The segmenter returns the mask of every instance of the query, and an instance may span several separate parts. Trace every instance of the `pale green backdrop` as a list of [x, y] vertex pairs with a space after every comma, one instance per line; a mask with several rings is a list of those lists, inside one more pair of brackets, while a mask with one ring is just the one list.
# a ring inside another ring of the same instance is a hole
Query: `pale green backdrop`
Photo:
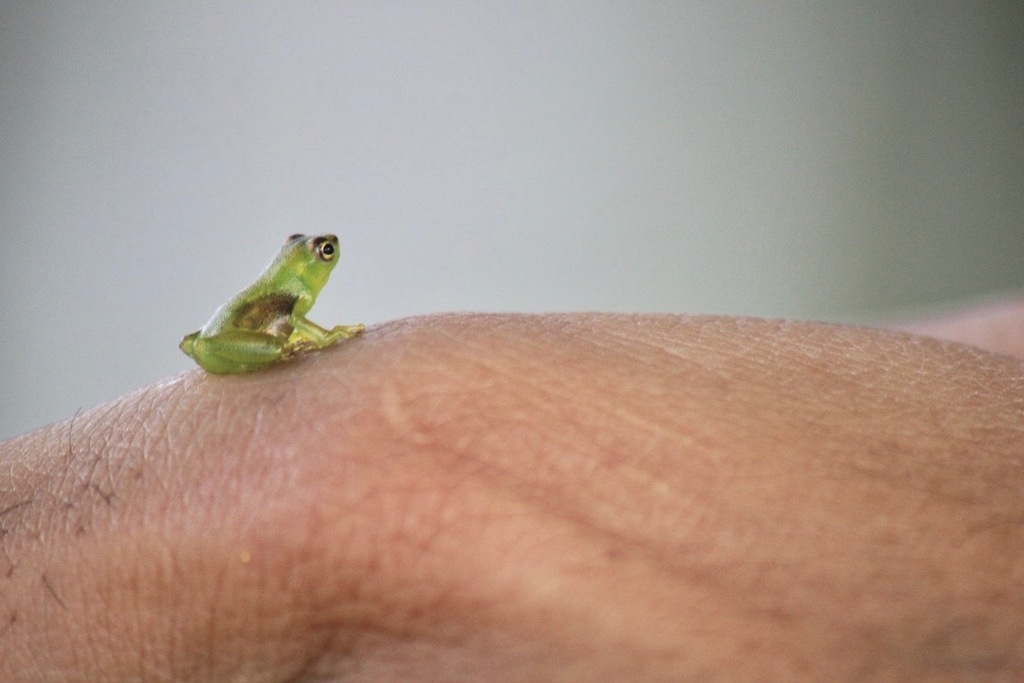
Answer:
[[700, 312], [845, 320], [865, 319], [1020, 287], [1024, 282], [1024, 7], [1020, 2], [375, 2], [271, 3], [33, 2], [0, 3], [0, 438], [26, 431], [192, 366], [176, 343], [262, 268], [290, 232], [337, 232], [343, 259], [312, 317], [324, 324], [379, 321], [412, 314], [448, 310], [532, 311], [573, 310]]

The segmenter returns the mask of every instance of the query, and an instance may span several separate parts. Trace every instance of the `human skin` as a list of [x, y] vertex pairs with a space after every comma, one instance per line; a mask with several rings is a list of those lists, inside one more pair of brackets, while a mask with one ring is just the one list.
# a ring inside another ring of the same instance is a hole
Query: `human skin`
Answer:
[[896, 324], [895, 328], [917, 334], [965, 343], [994, 352], [1024, 358], [1024, 301], [1003, 300], [927, 318]]
[[193, 370], [0, 446], [0, 680], [382, 681], [1007, 679], [1024, 675], [1024, 367], [1018, 358], [895, 331], [722, 317], [594, 315], [443, 315], [402, 320], [370, 328], [363, 337], [265, 372], [227, 378]]

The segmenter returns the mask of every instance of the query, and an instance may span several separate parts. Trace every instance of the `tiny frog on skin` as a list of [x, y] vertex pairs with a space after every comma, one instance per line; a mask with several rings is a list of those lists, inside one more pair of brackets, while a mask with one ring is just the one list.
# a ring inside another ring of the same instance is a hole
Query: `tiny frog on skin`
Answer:
[[296, 234], [289, 237], [279, 253], [255, 282], [220, 307], [201, 330], [184, 336], [180, 344], [181, 350], [207, 371], [213, 373], [242, 373], [258, 370], [308, 352], [323, 349], [342, 339], [349, 339], [363, 332], [364, 325], [339, 326], [326, 330], [305, 317], [328, 279], [337, 259], [339, 239], [333, 234], [314, 236]]

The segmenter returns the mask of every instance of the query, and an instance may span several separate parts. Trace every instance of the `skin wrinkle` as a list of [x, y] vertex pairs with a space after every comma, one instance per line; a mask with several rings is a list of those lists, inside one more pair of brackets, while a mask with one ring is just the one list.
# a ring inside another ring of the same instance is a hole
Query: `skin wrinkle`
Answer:
[[[499, 413], [492, 410], [481, 411], [469, 392], [453, 395], [448, 390], [438, 394], [423, 395], [418, 389], [416, 395], [403, 395], [398, 386], [416, 386], [407, 378], [420, 374], [418, 369], [409, 370], [407, 366], [396, 376], [401, 378], [386, 383], [384, 387], [384, 412], [388, 425], [399, 437], [420, 445], [435, 443], [439, 433], [444, 433], [446, 440], [438, 446], [462, 459], [470, 458], [484, 463], [471, 455], [472, 447], [484, 445], [479, 440], [469, 441], [460, 429], [467, 424], [467, 419], [483, 423], [479, 430], [466, 430], [487, 434], [493, 431], [492, 427], [483, 425], [510, 424], [516, 428], [501, 435], [507, 445], [509, 436], [523, 442], [522, 448], [533, 448], [537, 445], [528, 430], [518, 429], [523, 424], [528, 424], [532, 413], [548, 411], [555, 403], [542, 397], [530, 398], [526, 406], [506, 408]], [[501, 362], [491, 362], [473, 357], [471, 346], [448, 365], [462, 377], [467, 377], [466, 369], [472, 369], [470, 382], [476, 395], [494, 393], [503, 379], [509, 386], [500, 391], [504, 396], [519, 392], [517, 373], [508, 371]], [[442, 422], [438, 422], [439, 416], [450, 415]], [[481, 377], [482, 372], [490, 377]]]
[[[427, 444], [437, 438], [437, 430], [446, 426], [459, 427], [463, 425], [463, 419], [459, 417], [461, 410], [466, 408], [475, 413], [476, 406], [460, 400], [453, 401], [445, 400], [443, 395], [426, 410], [415, 411], [415, 402], [422, 396], [400, 397], [395, 381], [385, 384], [385, 415], [390, 427], [402, 438], [409, 439], [420, 445]], [[496, 468], [496, 464], [473, 456], [470, 447], [471, 443], [462, 438], [457, 437], [454, 442], [444, 441], [441, 447], [445, 451], [459, 455], [464, 470], [467, 462], [471, 463], [473, 476], [490, 471], [486, 476], [501, 478], [507, 481], [518, 481], [517, 489], [522, 493], [535, 487], [530, 480], [507, 468]], [[517, 378], [503, 369], [501, 361], [491, 362], [477, 360], [463, 350], [459, 353], [460, 366], [467, 360], [477, 372], [482, 370], [509, 380], [515, 388]], [[503, 413], [507, 424], [528, 424], [528, 412], [518, 414], [514, 409]], [[485, 393], [492, 391], [497, 383], [493, 381], [474, 379], [476, 390]], [[453, 414], [444, 424], [439, 424], [432, 418], [440, 412]], [[542, 408], [545, 401], [535, 401], [531, 408]], [[409, 416], [418, 414], [422, 417], [414, 424]], [[407, 378], [411, 375], [408, 371], [399, 372], [398, 377]], [[530, 495], [543, 500], [544, 496]], [[398, 407], [410, 407], [403, 410]]]
[[[439, 634], [444, 632], [435, 628], [425, 631], [418, 628], [413, 632], [409, 632], [408, 636], [415, 634], [416, 638], [432, 637], [436, 638]], [[387, 632], [391, 633], [393, 637], [395, 633], [393, 626], [387, 629]], [[374, 626], [370, 624], [371, 629], [376, 630], [380, 628], [380, 625]], [[465, 521], [470, 521], [475, 518], [471, 517]], [[471, 611], [466, 614], [472, 613]]]
[[[407, 376], [407, 373], [399, 373], [403, 376]], [[399, 422], [400, 424], [400, 421]]]
[[[481, 406], [457, 401], [453, 402], [445, 401], [443, 395], [438, 402], [443, 408], [430, 408], [417, 411], [422, 415], [432, 415], [437, 410], [442, 410], [452, 415], [445, 425], [434, 425], [430, 428], [424, 427], [406, 429], [406, 422], [404, 418], [398, 420], [399, 430], [419, 434], [449, 426], [462, 427], [465, 416], [461, 414], [460, 408], [469, 407], [474, 415], [484, 415], [491, 426], [481, 431], [496, 432], [505, 444], [510, 432], [517, 435], [521, 424], [530, 422], [530, 410], [520, 414], [514, 409], [499, 414], [492, 410], [479, 411]], [[571, 396], [579, 401], [582, 397], [570, 390], [541, 381], [533, 381], [528, 388], [531, 392], [548, 397], [542, 400], [528, 398], [531, 408], [538, 408], [543, 411], [551, 406], [566, 402]], [[497, 375], [507, 381], [510, 386], [502, 394], [507, 397], [520, 389], [519, 377], [523, 375], [534, 377], [536, 373], [523, 373], [503, 367], [502, 362], [490, 363], [470, 358], [470, 367]], [[523, 479], [506, 468], [502, 470], [509, 473], [505, 476], [518, 479], [528, 487], [534, 487], [540, 480]], [[453, 449], [464, 457], [473, 457], [466, 454], [465, 444], [452, 444], [444, 441], [446, 449]], [[478, 381], [474, 379], [474, 387], [493, 387], [495, 382], [488, 380]], [[562, 423], [579, 424], [572, 416], [558, 415]], [[389, 408], [406, 403], [408, 401], [389, 399]], [[609, 410], [615, 413], [619, 419], [627, 415], [632, 417], [635, 413]], [[465, 367], [466, 353], [459, 352], [460, 368]], [[588, 409], [595, 407], [596, 403], [591, 396], [586, 397]], [[626, 475], [630, 470], [626, 465], [618, 468], [619, 475]], [[544, 462], [557, 463], [559, 458], [554, 457], [540, 460]], [[654, 426], [653, 422], [640, 420], [641, 426], [645, 427]], [[427, 437], [416, 438], [417, 443], [427, 443]], [[597, 466], [601, 458], [591, 460]], [[402, 372], [401, 377], [408, 377], [408, 372]], [[608, 406], [606, 402], [602, 402], [602, 407]], [[506, 418], [510, 411], [513, 417]], [[486, 447], [477, 450], [487, 451]], [[529, 357], [529, 353], [520, 355]], [[535, 445], [529, 448], [535, 451]], [[624, 509], [620, 513], [629, 511]]]
[[[393, 617], [388, 616], [382, 612], [377, 615], [372, 617], [372, 621], [361, 620], [359, 623], [364, 628], [371, 627], [378, 628], [391, 622], [392, 626], [388, 629], [393, 631], [393, 627], [399, 622], [392, 621]], [[373, 504], [374, 508], [388, 509], [394, 512], [401, 509], [400, 504], [404, 500], [404, 496], [400, 496], [395, 500], [375, 500]], [[386, 529], [380, 529], [381, 532], [386, 538], [390, 533], [392, 541], [401, 539], [401, 535], [405, 533], [399, 527], [390, 532]], [[325, 595], [321, 598], [313, 600], [316, 602], [325, 602], [328, 604], [336, 604], [339, 602], [335, 599], [331, 599], [329, 595]], [[383, 569], [387, 571], [387, 565], [378, 564], [371, 569], [373, 575], [377, 574]], [[358, 602], [366, 604], [371, 596], [367, 594], [355, 596]], [[350, 567], [354, 559], [357, 567], [360, 561], [356, 558], [351, 558], [345, 561]], [[316, 547], [316, 543], [302, 542], [300, 546], [307, 547]], [[339, 615], [343, 623], [349, 623], [351, 618]], [[376, 519], [376, 527], [380, 528], [380, 522], [385, 520]], [[395, 514], [390, 514], [386, 519], [395, 517]], [[319, 532], [318, 536], [322, 536], [324, 532]], [[318, 566], [322, 566], [322, 560], [320, 560]], [[377, 546], [382, 550], [384, 546]], [[398, 518], [401, 519], [401, 515], [397, 514]], [[395, 532], [400, 535], [394, 536]], [[408, 566], [406, 562], [402, 564]], [[417, 628], [417, 633], [421, 630]], [[395, 505], [396, 501], [399, 505]]]

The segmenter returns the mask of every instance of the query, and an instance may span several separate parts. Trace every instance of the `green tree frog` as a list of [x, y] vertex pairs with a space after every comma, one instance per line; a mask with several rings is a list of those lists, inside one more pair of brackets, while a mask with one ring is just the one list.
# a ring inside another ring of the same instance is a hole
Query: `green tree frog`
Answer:
[[342, 339], [349, 339], [363, 332], [365, 325], [336, 326], [328, 330], [305, 318], [328, 279], [338, 256], [338, 238], [332, 234], [313, 236], [296, 234], [289, 237], [278, 254], [255, 282], [220, 307], [202, 329], [185, 336], [180, 343], [180, 349], [211, 373], [242, 373], [261, 369], [311, 351], [323, 349]]

